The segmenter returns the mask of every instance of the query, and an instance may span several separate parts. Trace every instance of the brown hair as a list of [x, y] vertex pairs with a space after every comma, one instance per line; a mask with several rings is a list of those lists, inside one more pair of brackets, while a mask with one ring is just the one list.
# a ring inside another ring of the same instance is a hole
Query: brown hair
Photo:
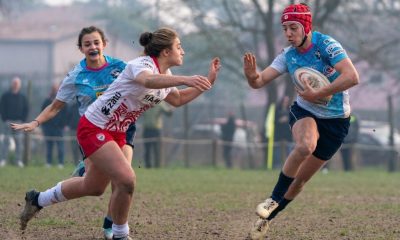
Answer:
[[144, 53], [147, 55], [155, 57], [159, 57], [161, 51], [167, 48], [171, 48], [174, 40], [178, 37], [178, 35], [176, 31], [172, 29], [168, 28], [161, 28], [152, 33], [150, 32], [146, 32], [142, 33], [139, 40], [140, 44], [144, 47]]
[[83, 28], [79, 34], [78, 39], [77, 45], [80, 49], [82, 46], [82, 39], [84, 35], [93, 33], [94, 32], [98, 32], [100, 35], [103, 42], [104, 44], [107, 40], [104, 33], [100, 28], [94, 26], [90, 26], [88, 27]]

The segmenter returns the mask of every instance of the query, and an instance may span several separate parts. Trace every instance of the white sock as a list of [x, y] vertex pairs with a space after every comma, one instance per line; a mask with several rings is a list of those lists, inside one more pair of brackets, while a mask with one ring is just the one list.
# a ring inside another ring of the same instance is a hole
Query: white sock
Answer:
[[129, 235], [129, 227], [128, 223], [124, 223], [126, 224], [120, 225], [113, 224], [112, 227], [113, 236], [116, 238], [120, 238], [125, 237]]
[[40, 193], [38, 199], [38, 204], [43, 207], [44, 207], [57, 203], [65, 201], [67, 201], [67, 200], [62, 193], [61, 188], [62, 182], [60, 182], [55, 186], [45, 191]]

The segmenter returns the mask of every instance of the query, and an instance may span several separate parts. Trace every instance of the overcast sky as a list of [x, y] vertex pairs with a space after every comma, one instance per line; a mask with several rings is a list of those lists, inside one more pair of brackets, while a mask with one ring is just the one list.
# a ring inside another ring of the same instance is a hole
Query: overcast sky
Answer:
[[[76, 0], [45, 0], [46, 3], [50, 5], [65, 5], [69, 4], [74, 1], [78, 1]], [[78, 0], [81, 1], [86, 1], [84, 0]]]

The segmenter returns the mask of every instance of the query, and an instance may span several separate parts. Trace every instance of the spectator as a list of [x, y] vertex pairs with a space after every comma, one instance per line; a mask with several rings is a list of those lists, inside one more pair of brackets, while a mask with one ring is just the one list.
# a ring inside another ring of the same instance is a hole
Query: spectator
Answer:
[[233, 144], [234, 134], [236, 130], [236, 128], [235, 117], [233, 113], [229, 113], [229, 115], [226, 123], [221, 125], [221, 138], [223, 142], [223, 155], [225, 163], [226, 168], [232, 168], [232, 160], [231, 153]]
[[11, 86], [10, 90], [6, 92], [1, 96], [0, 103], [0, 113], [3, 123], [4, 121], [3, 129], [4, 139], [1, 147], [0, 158], [0, 165], [1, 167], [6, 165], [8, 160], [10, 145], [10, 136], [12, 136], [15, 142], [15, 153], [14, 164], [24, 168], [24, 164], [22, 160], [23, 146], [23, 132], [12, 130], [9, 126], [11, 122], [21, 123], [26, 121], [28, 114], [29, 109], [27, 100], [25, 95], [20, 92], [21, 86], [21, 81], [19, 77], [14, 77], [11, 82]]
[[[52, 162], [53, 149], [54, 143], [57, 147], [58, 167], [63, 169], [64, 163], [64, 152], [65, 154], [64, 145], [64, 129], [67, 123], [67, 109], [63, 108], [53, 118], [46, 122], [43, 122], [42, 127], [44, 137], [45, 135], [46, 151], [46, 166], [51, 168]], [[49, 97], [44, 100], [41, 110], [43, 111], [46, 107], [52, 103], [56, 96], [59, 85], [58, 83], [54, 83], [51, 89]]]
[[[160, 166], [160, 138], [162, 135], [163, 122], [162, 115], [170, 116], [172, 113], [172, 109], [165, 104], [161, 103], [143, 113], [143, 138], [150, 138], [144, 142], [144, 153], [145, 167], [148, 168], [154, 167], [159, 168]], [[152, 164], [151, 158], [152, 156], [154, 160], [154, 164]]]
[[344, 140], [344, 144], [341, 149], [341, 153], [343, 162], [343, 167], [344, 171], [350, 171], [354, 170], [354, 167], [355, 145], [358, 139], [359, 131], [359, 123], [358, 119], [356, 115], [352, 114], [350, 118], [350, 125], [348, 134], [345, 138]]

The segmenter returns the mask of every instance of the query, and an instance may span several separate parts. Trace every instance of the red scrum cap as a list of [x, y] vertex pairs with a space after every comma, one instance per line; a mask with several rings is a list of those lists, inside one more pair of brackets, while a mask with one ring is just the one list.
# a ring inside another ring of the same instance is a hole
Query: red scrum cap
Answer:
[[300, 23], [303, 27], [306, 36], [311, 31], [312, 27], [312, 16], [310, 10], [308, 6], [304, 4], [292, 4], [285, 8], [282, 14], [281, 18], [281, 22], [282, 24], [286, 22], [295, 22]]

